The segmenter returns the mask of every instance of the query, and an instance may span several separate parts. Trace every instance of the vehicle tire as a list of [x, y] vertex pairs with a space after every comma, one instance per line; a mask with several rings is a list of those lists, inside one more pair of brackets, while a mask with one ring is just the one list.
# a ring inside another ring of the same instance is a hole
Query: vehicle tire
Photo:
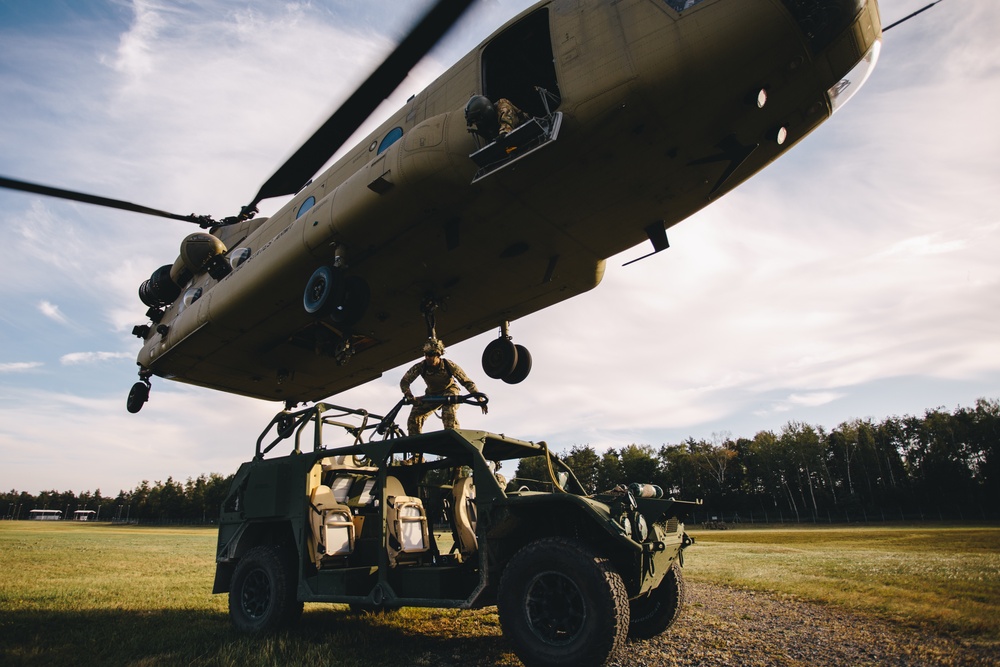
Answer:
[[675, 561], [659, 585], [647, 594], [630, 602], [630, 614], [629, 637], [636, 639], [647, 639], [657, 636], [669, 628], [679, 616], [685, 602], [685, 587], [682, 571], [679, 564]]
[[532, 368], [532, 358], [527, 348], [521, 345], [515, 345], [516, 353], [516, 363], [514, 369], [507, 375], [502, 378], [503, 382], [510, 384], [518, 384], [526, 379]]
[[286, 551], [275, 545], [266, 545], [256, 547], [247, 552], [239, 562], [234, 572], [229, 595], [229, 609], [231, 621], [237, 630], [250, 634], [264, 634], [292, 625], [301, 617], [303, 603], [296, 600], [296, 576], [294, 564]]
[[516, 346], [507, 338], [499, 338], [487, 345], [482, 356], [482, 367], [487, 376], [493, 379], [500, 379], [513, 373], [518, 363]]
[[563, 538], [544, 538], [531, 543], [521, 549], [508, 563], [501, 579], [498, 597], [498, 610], [503, 633], [514, 645], [515, 652], [527, 667], [552, 666], [601, 666], [623, 646], [629, 625], [629, 605], [624, 583], [608, 560], [597, 556], [579, 542]]
[[342, 270], [325, 265], [318, 267], [307, 282], [303, 295], [303, 307], [308, 314], [320, 317], [330, 314], [334, 309], [343, 304], [346, 290], [345, 281]]

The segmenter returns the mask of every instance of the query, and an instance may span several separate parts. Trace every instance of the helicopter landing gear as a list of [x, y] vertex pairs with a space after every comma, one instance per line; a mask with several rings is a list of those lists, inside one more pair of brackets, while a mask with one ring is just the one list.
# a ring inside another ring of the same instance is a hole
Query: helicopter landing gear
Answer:
[[500, 337], [488, 345], [484, 351], [482, 358], [482, 366], [485, 373], [493, 379], [501, 379], [508, 384], [517, 384], [523, 381], [529, 375], [532, 365], [532, 358], [526, 347], [513, 343], [509, 334], [509, 323], [505, 321], [501, 326]]
[[134, 414], [139, 412], [143, 406], [148, 400], [151, 387], [149, 380], [152, 372], [146, 371], [139, 371], [140, 381], [135, 383], [132, 387], [128, 395], [126, 405], [128, 412]]
[[303, 305], [306, 312], [319, 318], [327, 317], [336, 324], [351, 325], [361, 319], [368, 307], [370, 300], [370, 287], [364, 279], [358, 276], [347, 276], [342, 268], [324, 265], [319, 267], [307, 281], [303, 296]]

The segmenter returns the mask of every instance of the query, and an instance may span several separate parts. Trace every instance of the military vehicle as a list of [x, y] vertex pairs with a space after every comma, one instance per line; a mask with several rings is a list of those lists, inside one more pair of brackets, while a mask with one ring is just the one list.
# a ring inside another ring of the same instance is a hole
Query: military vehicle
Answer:
[[[569, 467], [542, 442], [534, 443], [476, 430], [446, 430], [405, 437], [394, 421], [402, 402], [385, 417], [325, 403], [277, 414], [258, 439], [255, 457], [240, 467], [221, 511], [214, 593], [229, 593], [229, 613], [234, 626], [245, 633], [267, 633], [296, 623], [306, 602], [345, 603], [357, 610], [388, 610], [406, 606], [472, 609], [497, 605], [503, 632], [526, 665], [600, 665], [621, 648], [627, 637], [649, 638], [665, 631], [676, 619], [684, 603], [683, 550], [692, 543], [680, 519], [696, 504], [662, 497], [655, 486], [638, 483], [590, 496]], [[543, 479], [505, 478], [500, 470], [515, 472], [523, 459], [539, 461]], [[482, 394], [439, 399], [479, 404]], [[281, 456], [270, 456], [281, 445], [292, 450]]]

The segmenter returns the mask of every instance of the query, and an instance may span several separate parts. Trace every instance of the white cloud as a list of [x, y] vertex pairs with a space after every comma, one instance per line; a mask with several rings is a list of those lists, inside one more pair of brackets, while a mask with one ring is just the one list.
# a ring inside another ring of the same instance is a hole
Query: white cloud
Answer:
[[127, 352], [92, 352], [77, 352], [65, 354], [60, 357], [60, 364], [67, 365], [93, 364], [111, 360], [130, 359], [134, 357], [134, 354]]
[[47, 301], [44, 300], [38, 303], [38, 309], [42, 314], [56, 322], [62, 324], [68, 324], [68, 321], [60, 310], [58, 306]]
[[34, 370], [43, 366], [43, 362], [9, 362], [7, 363], [0, 363], [0, 373], [16, 373]]

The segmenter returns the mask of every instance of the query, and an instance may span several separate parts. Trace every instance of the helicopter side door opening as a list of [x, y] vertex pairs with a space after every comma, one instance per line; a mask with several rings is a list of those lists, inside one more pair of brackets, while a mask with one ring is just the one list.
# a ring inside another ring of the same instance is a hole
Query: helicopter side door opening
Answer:
[[483, 96], [472, 97], [466, 109], [466, 119], [479, 147], [470, 156], [480, 168], [472, 179], [474, 183], [557, 139], [563, 114], [556, 111], [561, 101], [554, 63], [550, 32], [548, 8], [543, 8], [529, 15], [498, 36], [484, 48], [482, 55]]

